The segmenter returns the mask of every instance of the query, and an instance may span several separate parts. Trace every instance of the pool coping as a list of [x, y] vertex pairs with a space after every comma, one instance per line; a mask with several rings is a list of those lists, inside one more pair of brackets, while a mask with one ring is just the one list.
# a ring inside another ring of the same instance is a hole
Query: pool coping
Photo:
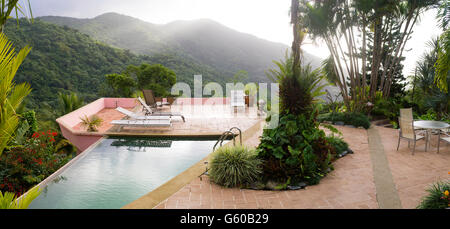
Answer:
[[[214, 153], [212, 152], [201, 160], [189, 168], [179, 174], [173, 178], [152, 191], [140, 197], [134, 201], [122, 207], [121, 209], [151, 209], [155, 208], [159, 204], [167, 199], [193, 180], [197, 178], [205, 172], [205, 162], [209, 161], [211, 156]], [[265, 122], [263, 118], [242, 133], [242, 139], [244, 143], [251, 137], [263, 128]], [[227, 146], [233, 143], [231, 141], [223, 146]]]

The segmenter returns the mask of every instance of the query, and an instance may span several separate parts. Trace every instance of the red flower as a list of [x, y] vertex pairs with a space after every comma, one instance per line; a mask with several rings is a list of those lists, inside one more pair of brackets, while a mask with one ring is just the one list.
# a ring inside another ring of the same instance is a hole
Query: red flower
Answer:
[[40, 136], [38, 132], [36, 132], [31, 136], [34, 138], [38, 138]]
[[55, 140], [56, 139], [52, 138], [51, 137], [50, 142], [55, 142]]
[[53, 132], [51, 135], [55, 137], [56, 136], [59, 134], [57, 132]]

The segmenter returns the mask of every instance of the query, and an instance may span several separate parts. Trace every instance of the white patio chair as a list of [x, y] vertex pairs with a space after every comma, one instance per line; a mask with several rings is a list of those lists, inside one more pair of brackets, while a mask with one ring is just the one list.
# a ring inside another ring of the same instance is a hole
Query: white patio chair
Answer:
[[408, 140], [408, 149], [410, 146], [412, 140], [414, 144], [412, 153], [414, 156], [416, 144], [417, 141], [425, 138], [424, 136], [418, 135], [416, 133], [414, 127], [414, 123], [413, 119], [401, 118], [399, 118], [399, 127], [400, 125], [399, 133], [399, 137], [398, 142], [397, 151], [399, 150], [400, 142], [401, 138], [402, 139]]
[[[413, 119], [413, 112], [412, 108], [403, 108], [405, 109], [400, 109], [400, 118], [406, 119], [410, 119], [414, 121], [417, 121]], [[414, 130], [422, 130], [421, 128], [415, 127], [414, 126]], [[421, 131], [420, 133], [422, 133]]]
[[232, 90], [230, 91], [231, 95], [230, 100], [230, 105], [233, 107], [244, 107], [245, 109], [245, 94], [243, 90]]

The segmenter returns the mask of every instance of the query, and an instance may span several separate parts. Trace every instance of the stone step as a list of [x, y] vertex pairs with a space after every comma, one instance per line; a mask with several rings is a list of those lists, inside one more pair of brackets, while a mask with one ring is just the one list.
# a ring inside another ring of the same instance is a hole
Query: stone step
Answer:
[[390, 120], [388, 119], [383, 119], [381, 120], [377, 120], [372, 122], [372, 124], [373, 124], [377, 126], [383, 126], [389, 124], [390, 126]]

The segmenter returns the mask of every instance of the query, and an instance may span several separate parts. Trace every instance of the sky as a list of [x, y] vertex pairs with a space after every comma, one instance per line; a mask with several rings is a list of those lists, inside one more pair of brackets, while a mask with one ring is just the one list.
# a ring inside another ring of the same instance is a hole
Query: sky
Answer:
[[[115, 12], [131, 16], [155, 24], [165, 24], [177, 20], [191, 20], [207, 18], [214, 20], [226, 26], [241, 32], [248, 33], [267, 40], [291, 45], [293, 37], [289, 14], [291, 0], [125, 0], [30, 0], [34, 17], [51, 15], [56, 16], [65, 16], [81, 18], [91, 18], [107, 12]], [[436, 11], [426, 12], [416, 27], [415, 31], [405, 50], [411, 50], [405, 53], [404, 74], [409, 75], [414, 72], [415, 64], [427, 49], [425, 43], [433, 37], [437, 37], [441, 32], [435, 21]], [[303, 46], [304, 51], [325, 59], [330, 54], [325, 46], [319, 41], [315, 44], [307, 44]]]

